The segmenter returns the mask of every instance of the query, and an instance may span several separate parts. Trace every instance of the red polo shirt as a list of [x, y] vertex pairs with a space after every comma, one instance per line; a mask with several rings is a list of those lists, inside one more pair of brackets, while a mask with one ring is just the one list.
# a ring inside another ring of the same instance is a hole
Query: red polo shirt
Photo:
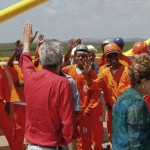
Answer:
[[73, 99], [71, 87], [69, 81], [65, 78], [58, 75], [51, 69], [43, 69], [37, 72], [31, 60], [31, 56], [27, 53], [23, 53], [20, 62], [23, 74], [24, 74], [24, 80], [25, 84], [24, 87], [27, 106], [26, 127], [26, 131], [25, 135], [27, 139], [30, 143], [37, 144], [43, 146], [53, 146], [64, 145], [69, 143], [75, 138], [77, 134], [73, 104]]

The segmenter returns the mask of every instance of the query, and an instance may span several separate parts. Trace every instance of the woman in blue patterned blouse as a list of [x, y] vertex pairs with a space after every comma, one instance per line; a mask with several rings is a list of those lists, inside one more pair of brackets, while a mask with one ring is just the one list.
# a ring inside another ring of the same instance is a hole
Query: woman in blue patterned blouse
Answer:
[[117, 100], [113, 110], [113, 126], [112, 145], [112, 149], [115, 150], [150, 150], [150, 116], [149, 111], [147, 105], [142, 97], [147, 94], [148, 95], [150, 95], [150, 56], [143, 54], [142, 54], [136, 58], [133, 63], [133, 64], [130, 69], [130, 79], [132, 88], [129, 89], [122, 94]]

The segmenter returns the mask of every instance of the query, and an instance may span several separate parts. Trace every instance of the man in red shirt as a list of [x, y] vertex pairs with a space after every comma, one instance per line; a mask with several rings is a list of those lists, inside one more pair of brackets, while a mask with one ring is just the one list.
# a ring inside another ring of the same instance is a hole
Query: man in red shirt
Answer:
[[20, 62], [24, 77], [25, 86], [24, 87], [27, 105], [26, 108], [27, 112], [26, 117], [26, 129], [25, 136], [29, 142], [28, 150], [40, 148], [41, 149], [57, 149], [57, 146], [64, 145], [68, 144], [69, 150], [76, 150], [75, 142], [75, 138], [77, 137], [75, 117], [75, 112], [73, 107], [73, 103], [71, 86], [69, 82], [66, 78], [60, 76], [56, 73], [59, 71], [62, 59], [62, 48], [61, 43], [57, 40], [48, 40], [43, 42], [40, 47], [39, 50], [40, 61], [42, 65], [42, 70], [38, 71], [36, 70], [34, 65], [32, 62], [31, 57], [29, 53], [30, 47], [30, 42], [33, 36], [32, 33], [32, 23], [27, 23], [24, 27], [23, 36], [24, 40], [23, 41], [24, 46], [23, 51]]

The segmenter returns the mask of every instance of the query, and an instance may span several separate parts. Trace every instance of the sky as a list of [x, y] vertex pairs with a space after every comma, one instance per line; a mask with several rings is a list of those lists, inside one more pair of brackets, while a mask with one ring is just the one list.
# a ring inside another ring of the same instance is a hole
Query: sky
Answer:
[[[49, 1], [30, 10], [11, 19], [0, 24], [0, 43], [9, 42], [13, 42], [18, 39], [22, 39], [22, 28], [26, 22], [31, 22], [33, 25], [33, 32], [38, 31], [38, 34], [44, 34], [47, 39], [56, 38], [63, 41], [68, 40], [72, 38], [97, 38], [101, 39], [110, 38], [121, 37], [125, 39], [130, 38], [142, 38], [146, 39], [150, 37], [150, 23], [149, 19], [150, 13], [150, 1], [146, 0], [49, 0]], [[1, 0], [0, 11], [20, 1], [18, 0]]]

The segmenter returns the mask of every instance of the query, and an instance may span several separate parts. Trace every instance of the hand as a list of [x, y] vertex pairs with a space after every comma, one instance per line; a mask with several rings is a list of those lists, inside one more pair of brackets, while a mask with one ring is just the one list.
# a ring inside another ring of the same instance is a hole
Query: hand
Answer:
[[44, 35], [42, 34], [40, 34], [38, 38], [38, 48], [44, 41]]
[[34, 35], [30, 41], [30, 44], [32, 44], [37, 35], [38, 31], [36, 31]]
[[69, 42], [68, 46], [68, 50], [72, 51], [73, 48], [80, 44], [81, 44], [81, 39], [71, 39]]
[[10, 113], [10, 102], [6, 102], [5, 106], [5, 110], [8, 116]]
[[92, 68], [93, 61], [92, 63], [89, 58], [85, 58], [87, 59], [83, 59], [82, 64], [84, 66], [84, 70], [86, 74], [89, 74]]
[[68, 50], [68, 51], [72, 51], [73, 48], [76, 47], [76, 40], [75, 39], [71, 39], [70, 41], [69, 39]]
[[24, 46], [26, 44], [30, 44], [32, 39], [33, 39], [32, 26], [32, 24], [30, 23], [26, 23], [23, 30], [23, 38]]

